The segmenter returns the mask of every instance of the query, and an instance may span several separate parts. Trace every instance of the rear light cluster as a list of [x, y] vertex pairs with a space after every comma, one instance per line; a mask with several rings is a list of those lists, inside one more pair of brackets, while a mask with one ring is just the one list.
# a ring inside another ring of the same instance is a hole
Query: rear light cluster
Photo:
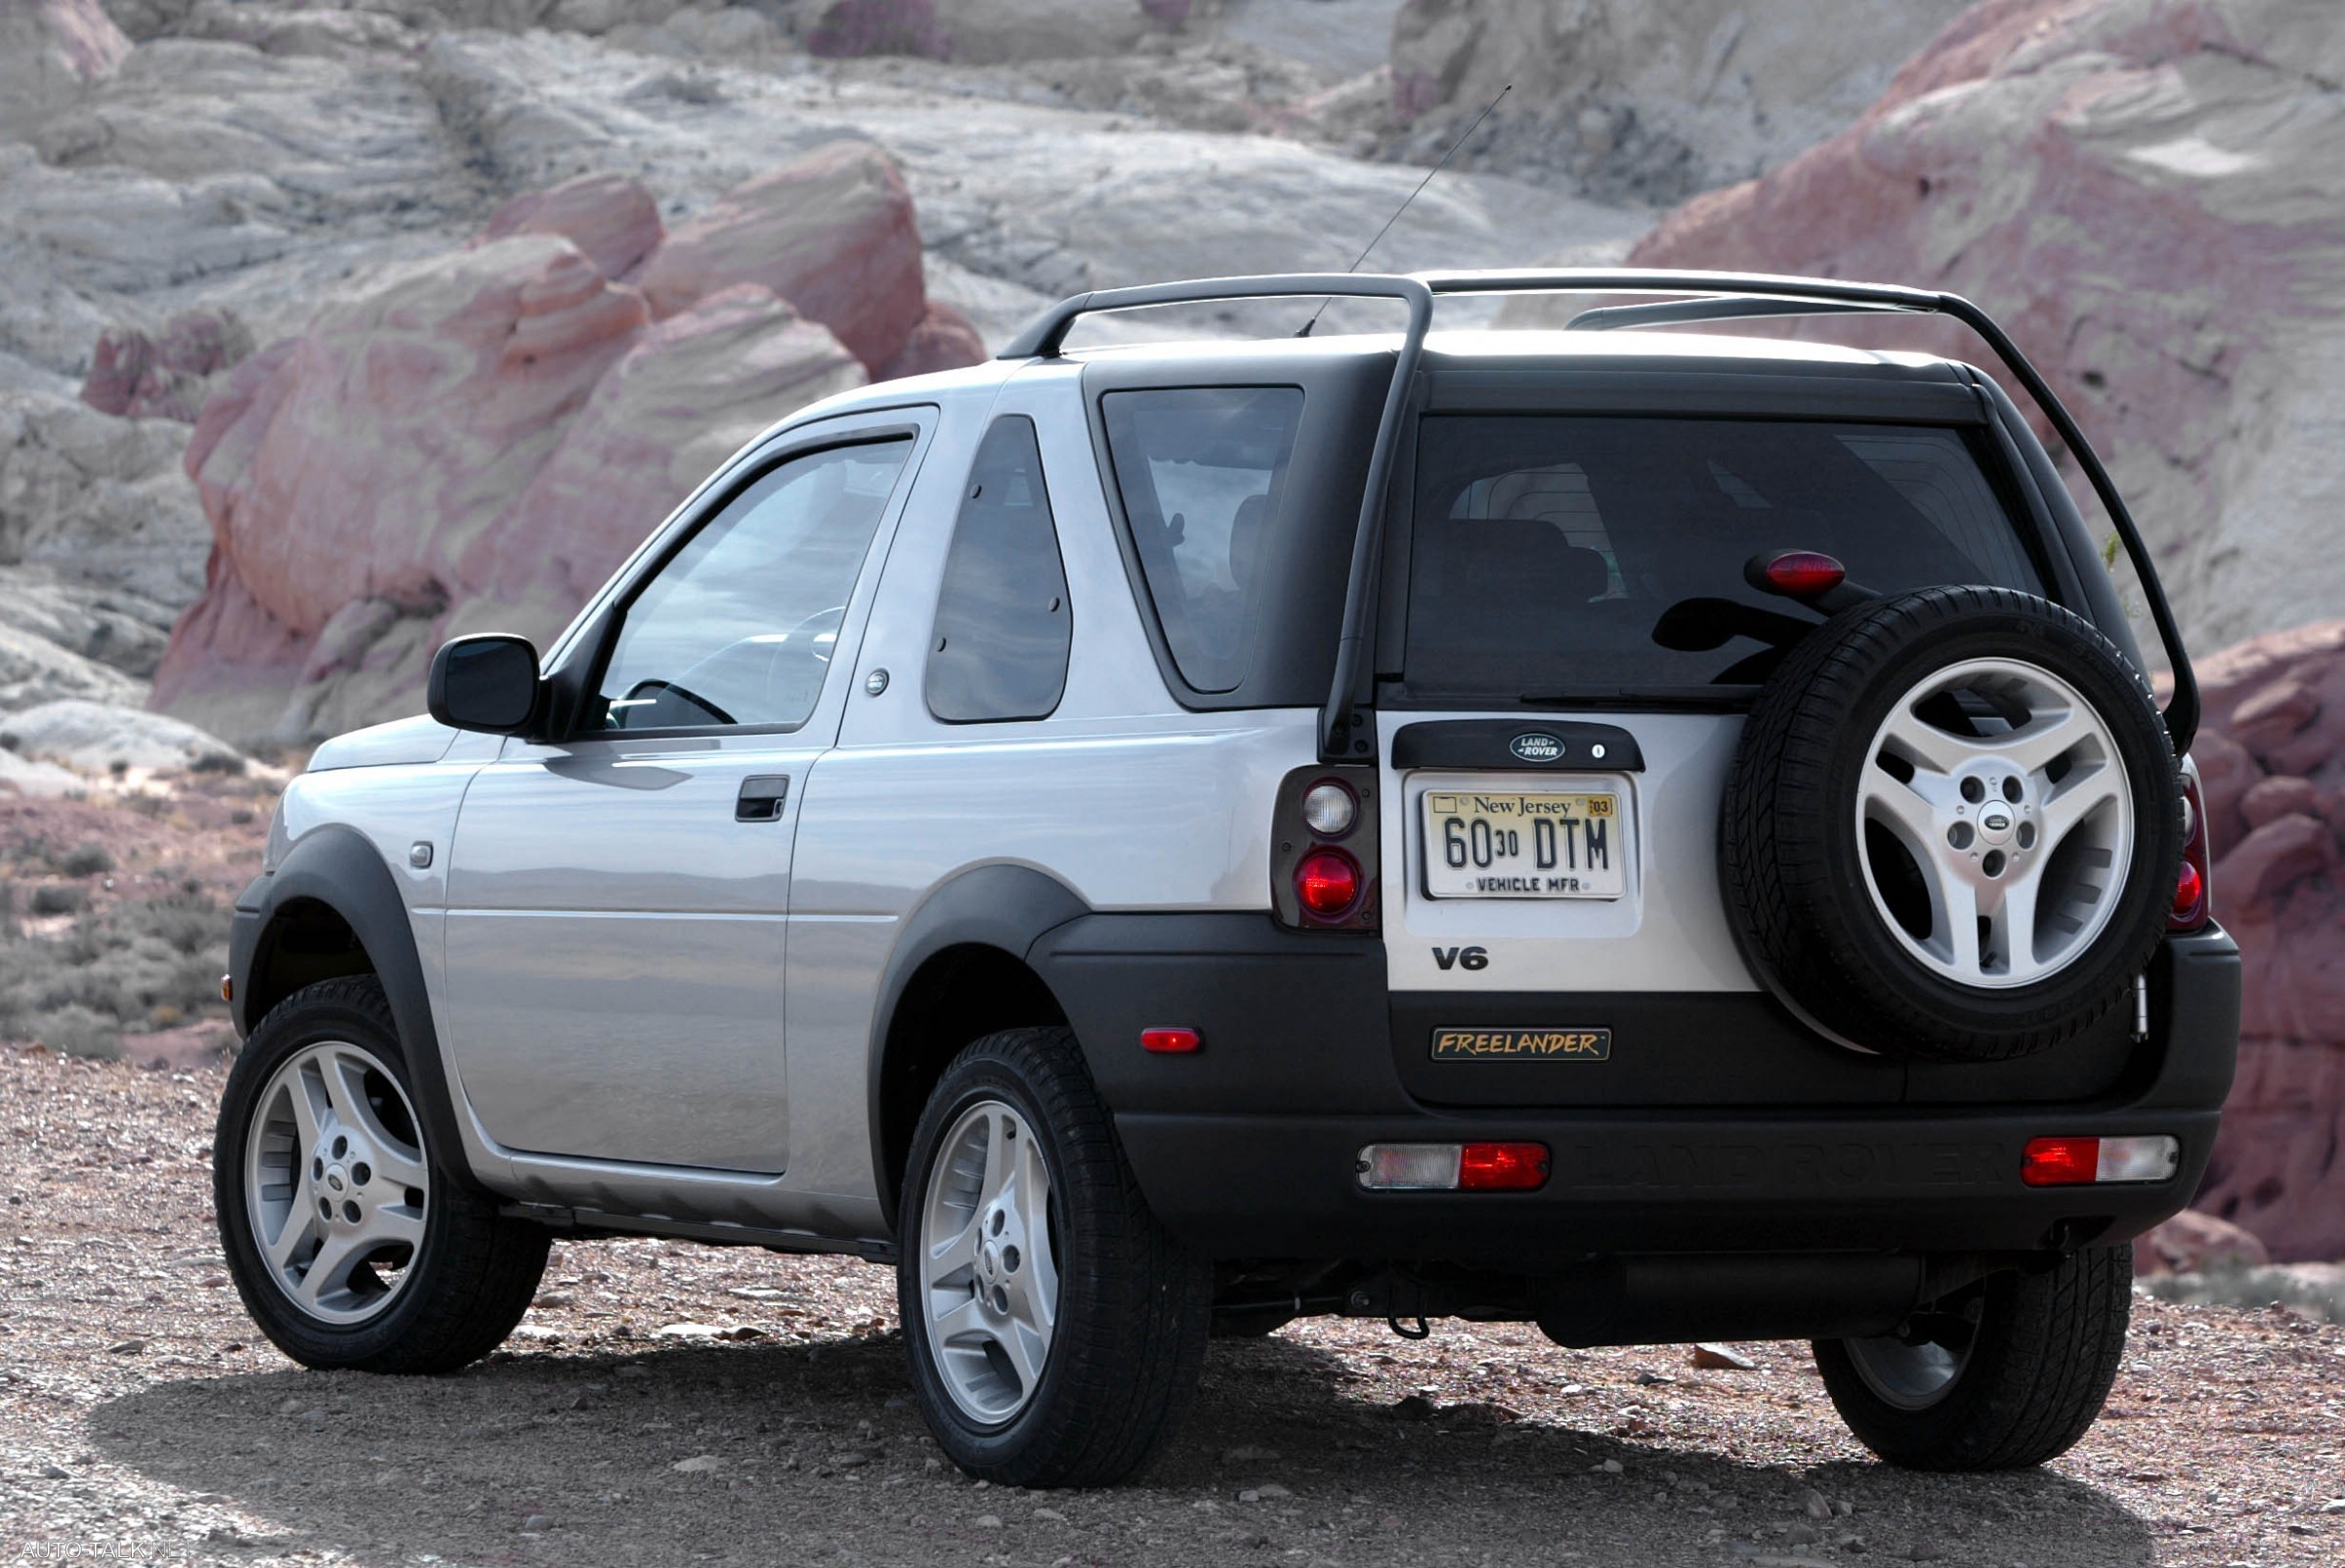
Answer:
[[2168, 928], [2175, 931], [2195, 931], [2207, 923], [2211, 913], [2211, 848], [2201, 787], [2195, 771], [2186, 769], [2183, 775], [2185, 832], [2183, 855], [2169, 915]]
[[2022, 1176], [2025, 1183], [2035, 1187], [2163, 1182], [2172, 1178], [2180, 1167], [2181, 1150], [2179, 1140], [2169, 1134], [2106, 1138], [2086, 1136], [2040, 1137], [2029, 1140], [2024, 1149]]
[[1374, 930], [1378, 922], [1378, 826], [1374, 808], [1375, 769], [1346, 766], [1300, 769], [1282, 782], [1273, 814], [1272, 903], [1281, 922], [1297, 928]]
[[1355, 1169], [1362, 1188], [1381, 1191], [1532, 1191], [1545, 1185], [1551, 1165], [1548, 1147], [1534, 1142], [1478, 1142], [1462, 1144], [1427, 1143], [1372, 1144], [1361, 1149]]

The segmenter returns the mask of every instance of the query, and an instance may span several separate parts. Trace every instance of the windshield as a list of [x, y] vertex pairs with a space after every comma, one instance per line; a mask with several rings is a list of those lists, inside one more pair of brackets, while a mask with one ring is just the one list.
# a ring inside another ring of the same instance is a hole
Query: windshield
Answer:
[[1483, 704], [1756, 684], [1817, 614], [1747, 586], [1743, 566], [1763, 551], [1818, 550], [1842, 561], [1852, 581], [1884, 593], [1963, 582], [2043, 592], [2040, 576], [1970, 445], [1959, 431], [1932, 426], [1606, 416], [1428, 416], [1421, 427], [1403, 680], [1409, 696]]

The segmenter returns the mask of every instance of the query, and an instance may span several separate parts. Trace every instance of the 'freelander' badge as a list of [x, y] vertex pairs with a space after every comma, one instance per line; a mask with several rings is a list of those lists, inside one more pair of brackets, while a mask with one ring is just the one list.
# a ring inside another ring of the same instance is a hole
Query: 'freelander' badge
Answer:
[[1437, 1028], [1432, 1033], [1431, 1056], [1434, 1060], [1597, 1062], [1609, 1060], [1613, 1033], [1608, 1029], [1465, 1029]]

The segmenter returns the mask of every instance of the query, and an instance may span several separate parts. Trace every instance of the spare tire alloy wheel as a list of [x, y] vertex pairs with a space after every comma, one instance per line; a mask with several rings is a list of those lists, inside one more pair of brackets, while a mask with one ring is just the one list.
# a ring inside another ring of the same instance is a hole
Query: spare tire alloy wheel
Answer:
[[432, 1185], [412, 1105], [383, 1063], [355, 1042], [331, 1041], [303, 1048], [280, 1066], [264, 1089], [248, 1141], [244, 1175], [248, 1220], [271, 1279], [303, 1313], [326, 1323], [347, 1326], [367, 1322], [387, 1310], [405, 1285], [424, 1237]]
[[[1896, 700], [1875, 735], [1857, 792], [1857, 841], [1874, 909], [1909, 954], [1934, 971], [1962, 985], [1986, 988], [2022, 987], [2062, 971], [2108, 927], [2134, 846], [2133, 795], [2110, 727], [2070, 684], [2037, 665], [2011, 658], [1972, 659], [1933, 672]], [[2007, 728], [1986, 736], [1958, 734], [1952, 726], [1970, 727], [1965, 706], [1989, 705]], [[1886, 828], [1905, 853], [1895, 864], [1876, 865], [1877, 827]], [[1926, 921], [1908, 897], [1892, 906], [1917, 870], [1927, 898]]]
[[924, 1313], [920, 1323], [948, 1392], [958, 1408], [974, 1422], [997, 1425], [1017, 1415], [1032, 1399], [1048, 1359], [1058, 1312], [1058, 1277], [1050, 1215], [1051, 1179], [1045, 1153], [1023, 1116], [1007, 1102], [988, 1098], [968, 1107], [949, 1130], [931, 1172], [924, 1206], [918, 1265]]
[[1736, 936], [1754, 971], [1790, 1010], [1826, 1035], [1865, 1049], [1977, 1063], [2047, 1050], [2102, 1018], [2133, 990], [2162, 936], [2182, 849], [2180, 769], [2146, 681], [2111, 642], [2082, 617], [2033, 595], [1989, 587], [1937, 587], [1866, 602], [1818, 626], [1783, 660], [1747, 719], [1722, 804], [1720, 871]]

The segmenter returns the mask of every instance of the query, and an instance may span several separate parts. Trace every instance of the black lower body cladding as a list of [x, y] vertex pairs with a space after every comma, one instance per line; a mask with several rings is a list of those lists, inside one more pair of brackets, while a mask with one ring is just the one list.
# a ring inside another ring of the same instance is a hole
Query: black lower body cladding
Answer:
[[[2169, 940], [2152, 969], [2150, 1035], [2117, 1077], [2068, 1100], [1997, 1097], [1996, 1075], [2038, 1071], [2033, 1063], [1908, 1068], [1936, 1089], [1869, 1104], [1430, 1106], [1414, 1094], [1394, 1060], [1395, 1013], [1378, 940], [1281, 932], [1263, 915], [1085, 916], [1047, 934], [1031, 957], [1066, 1010], [1151, 1208], [1189, 1245], [1216, 1258], [1333, 1258], [1437, 1261], [1532, 1273], [1604, 1255], [1776, 1253], [2021, 1254], [2126, 1240], [2185, 1207], [2205, 1165], [2236, 1060], [2239, 986], [2237, 949], [2220, 930]], [[1550, 1179], [1529, 1193], [1367, 1192], [1356, 1179], [1358, 1152], [1371, 1142], [1538, 1141], [1553, 1152]], [[2182, 1140], [2182, 1167], [2164, 1183], [2031, 1188], [2021, 1180], [2022, 1150], [2030, 1136], [2168, 1133]], [[1193, 1056], [1152, 1056], [1139, 1046], [1139, 1030], [1165, 1024], [1199, 1029], [1205, 1047]], [[1615, 1063], [1498, 1064], [1492, 1074], [1601, 1074]], [[1575, 997], [1559, 995], [1532, 1025], [1576, 1021]]]

